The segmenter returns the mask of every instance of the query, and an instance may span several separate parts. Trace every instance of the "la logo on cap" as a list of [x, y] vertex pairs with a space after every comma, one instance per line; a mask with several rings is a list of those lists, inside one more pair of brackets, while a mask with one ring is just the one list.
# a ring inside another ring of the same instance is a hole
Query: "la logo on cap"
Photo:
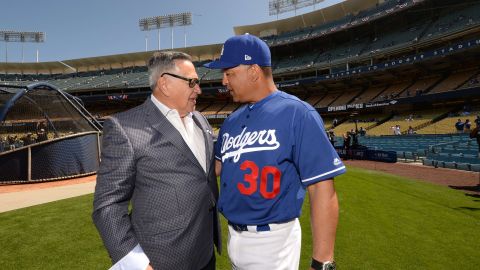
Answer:
[[223, 45], [221, 51], [220, 55], [223, 55], [224, 50], [224, 46]]
[[244, 56], [245, 61], [248, 61], [252, 59], [251, 56], [247, 55]]

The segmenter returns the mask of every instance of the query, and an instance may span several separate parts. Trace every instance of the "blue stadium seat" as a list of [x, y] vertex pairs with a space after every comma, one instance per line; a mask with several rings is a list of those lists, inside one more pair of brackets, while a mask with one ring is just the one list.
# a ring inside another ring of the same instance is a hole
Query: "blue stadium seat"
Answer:
[[467, 163], [457, 163], [457, 169], [460, 170], [470, 171], [471, 169], [471, 165]]
[[470, 164], [471, 171], [480, 172], [480, 164]]

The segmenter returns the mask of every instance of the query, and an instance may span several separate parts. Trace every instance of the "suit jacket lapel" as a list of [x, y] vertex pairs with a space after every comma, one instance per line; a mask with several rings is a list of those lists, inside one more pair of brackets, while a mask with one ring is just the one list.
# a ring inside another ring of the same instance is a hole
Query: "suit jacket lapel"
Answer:
[[210, 127], [205, 124], [200, 117], [204, 117], [198, 114], [201, 114], [197, 112], [196, 112], [194, 113], [193, 114], [193, 119], [197, 126], [201, 128], [204, 138], [205, 143], [206, 161], [206, 165], [207, 175], [210, 168], [211, 162], [212, 148], [213, 150], [212, 132], [213, 132], [210, 128]]
[[145, 103], [145, 110], [147, 117], [147, 121], [155, 130], [164, 135], [165, 139], [171, 142], [179, 151], [183, 155], [190, 160], [198, 167], [203, 171], [202, 167], [193, 153], [183, 139], [181, 135], [178, 131], [158, 109], [149, 98]]

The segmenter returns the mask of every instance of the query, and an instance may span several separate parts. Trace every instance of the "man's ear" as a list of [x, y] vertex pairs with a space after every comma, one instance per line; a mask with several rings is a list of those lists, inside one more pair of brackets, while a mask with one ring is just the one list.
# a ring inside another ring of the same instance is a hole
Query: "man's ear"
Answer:
[[168, 80], [165, 77], [161, 76], [163, 77], [159, 77], [157, 81], [157, 85], [158, 89], [163, 95], [168, 97], [170, 95], [169, 88]]
[[259, 66], [255, 64], [249, 68], [247, 72], [248, 72], [249, 76], [253, 82], [256, 82], [259, 78], [261, 70]]

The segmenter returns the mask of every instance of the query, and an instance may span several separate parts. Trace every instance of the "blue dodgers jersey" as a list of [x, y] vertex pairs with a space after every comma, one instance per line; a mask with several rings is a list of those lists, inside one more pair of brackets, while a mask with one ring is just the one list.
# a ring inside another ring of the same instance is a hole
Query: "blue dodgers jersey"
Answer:
[[329, 179], [346, 171], [344, 165], [329, 141], [325, 132], [323, 122], [313, 107], [293, 96], [281, 91], [277, 91], [253, 105], [245, 105], [241, 107], [226, 119], [220, 131], [215, 148], [215, 156], [222, 164], [220, 185], [221, 189], [218, 205], [219, 211], [230, 221], [237, 224], [256, 225], [285, 222], [300, 216], [307, 186], [323, 180]]

